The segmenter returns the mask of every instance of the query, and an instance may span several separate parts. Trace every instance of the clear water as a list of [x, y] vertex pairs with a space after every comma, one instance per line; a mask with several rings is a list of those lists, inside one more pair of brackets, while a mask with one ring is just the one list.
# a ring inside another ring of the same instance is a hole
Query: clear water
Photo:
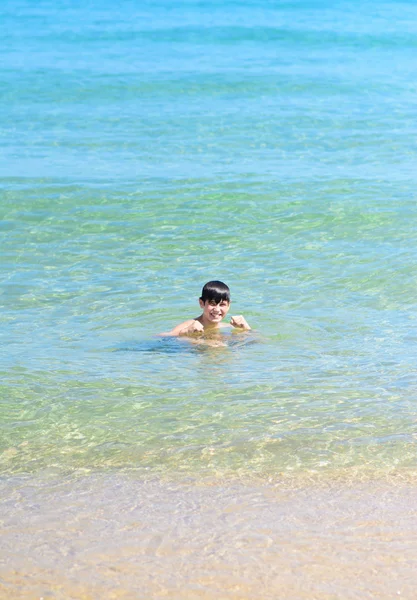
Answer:
[[[417, 8], [412, 2], [249, 1], [211, 2], [87, 2], [7, 0], [0, 7], [3, 38], [0, 66], [1, 339], [0, 470], [10, 494], [21, 476], [38, 483], [46, 474], [58, 479], [107, 473], [168, 481], [268, 481], [347, 478], [414, 477], [416, 464], [417, 381], [416, 286], [417, 236], [416, 50]], [[252, 335], [226, 337], [224, 347], [199, 346], [155, 335], [196, 314], [202, 285], [210, 279], [223, 279], [232, 288], [232, 314], [244, 314], [254, 329]]]

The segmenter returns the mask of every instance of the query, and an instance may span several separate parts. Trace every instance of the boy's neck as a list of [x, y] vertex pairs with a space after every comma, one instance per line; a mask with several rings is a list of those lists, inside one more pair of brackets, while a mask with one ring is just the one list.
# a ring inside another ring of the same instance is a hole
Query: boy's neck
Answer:
[[197, 320], [203, 325], [204, 329], [216, 329], [220, 328], [220, 323], [222, 322], [216, 323], [212, 323], [209, 321], [205, 319], [203, 314], [202, 314], [195, 320]]

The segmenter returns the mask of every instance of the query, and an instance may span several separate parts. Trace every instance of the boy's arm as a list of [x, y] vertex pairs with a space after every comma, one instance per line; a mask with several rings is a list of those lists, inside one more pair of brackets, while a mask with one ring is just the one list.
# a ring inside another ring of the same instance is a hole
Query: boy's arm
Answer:
[[175, 327], [170, 331], [159, 334], [161, 336], [184, 336], [199, 332], [203, 332], [204, 328], [202, 324], [194, 319], [190, 319], [180, 324]]
[[230, 324], [238, 330], [247, 331], [251, 330], [251, 328], [244, 317], [242, 315], [238, 315], [236, 316], [232, 316], [230, 320]]

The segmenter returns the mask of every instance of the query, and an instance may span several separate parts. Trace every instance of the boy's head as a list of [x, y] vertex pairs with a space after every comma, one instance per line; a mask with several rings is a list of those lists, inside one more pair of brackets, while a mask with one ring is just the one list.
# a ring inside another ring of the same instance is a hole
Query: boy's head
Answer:
[[198, 301], [203, 311], [201, 316], [203, 327], [218, 327], [220, 323], [227, 314], [230, 307], [230, 291], [227, 285], [219, 281], [211, 281], [206, 283], [202, 290], [202, 294]]
[[222, 282], [216, 280], [208, 282], [204, 285], [200, 299], [205, 305], [206, 301], [211, 302], [215, 302], [216, 305], [223, 301], [230, 303], [230, 290], [228, 286]]

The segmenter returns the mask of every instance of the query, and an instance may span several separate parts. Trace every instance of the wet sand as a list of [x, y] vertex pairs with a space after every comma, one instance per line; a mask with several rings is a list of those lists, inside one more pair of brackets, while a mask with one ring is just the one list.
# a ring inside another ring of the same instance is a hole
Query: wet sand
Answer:
[[27, 599], [41, 598], [74, 599], [148, 599], [152, 598], [187, 599], [307, 599], [311, 600], [416, 598], [417, 584], [417, 487], [410, 481], [323, 482], [298, 485], [283, 483], [170, 483], [152, 480], [147, 482], [121, 474], [88, 476], [75, 480], [15, 478], [1, 481], [0, 598]]

